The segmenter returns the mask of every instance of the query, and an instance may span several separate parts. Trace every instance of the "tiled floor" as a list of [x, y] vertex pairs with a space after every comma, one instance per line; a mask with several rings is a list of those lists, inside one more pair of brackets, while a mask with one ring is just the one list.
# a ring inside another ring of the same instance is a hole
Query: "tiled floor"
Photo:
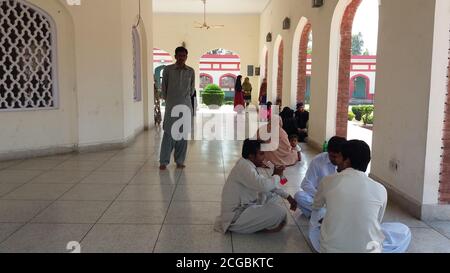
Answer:
[[[84, 154], [76, 154], [0, 163], [0, 252], [66, 252], [67, 242], [76, 241], [81, 242], [81, 252], [273, 252], [307, 253], [312, 251], [305, 237], [308, 222], [297, 213], [290, 213], [287, 227], [278, 234], [261, 234], [251, 235], [221, 234], [213, 231], [214, 221], [220, 210], [221, 189], [227, 175], [239, 157], [242, 142], [234, 141], [194, 141], [189, 144], [188, 165], [184, 171], [177, 171], [172, 164], [166, 172], [159, 172], [157, 162], [159, 150], [160, 132], [152, 131], [140, 135], [132, 146], [122, 150]], [[389, 205], [385, 221], [400, 221], [412, 227], [413, 237], [409, 252], [450, 252], [450, 222], [424, 223], [409, 216], [394, 204]], [[289, 182], [286, 188], [291, 194], [295, 193], [311, 159], [315, 153], [304, 146], [304, 162], [285, 171]]]

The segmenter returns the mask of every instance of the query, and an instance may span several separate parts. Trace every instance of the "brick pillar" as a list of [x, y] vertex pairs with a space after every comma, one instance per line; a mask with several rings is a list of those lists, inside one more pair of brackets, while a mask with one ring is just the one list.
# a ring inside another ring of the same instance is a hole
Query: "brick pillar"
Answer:
[[284, 47], [283, 42], [282, 40], [279, 47], [278, 58], [278, 63], [277, 90], [277, 100], [281, 100], [281, 104], [282, 104], [282, 100], [283, 80], [283, 63]]
[[341, 29], [341, 40], [340, 55], [339, 76], [338, 89], [337, 104], [336, 127], [336, 135], [344, 137], [347, 137], [348, 112], [349, 100], [349, 91], [350, 77], [351, 63], [352, 33], [353, 21], [357, 10], [362, 1], [363, 0], [354, 0], [347, 6], [342, 20]]
[[309, 37], [311, 30], [311, 25], [309, 21], [308, 21], [303, 30], [301, 36], [300, 44], [299, 49], [298, 68], [297, 87], [297, 102], [304, 102], [306, 93], [307, 73], [307, 61], [308, 55], [307, 53]]
[[[441, 164], [439, 195], [439, 202], [443, 204], [450, 204], [450, 84], [448, 81], [444, 115], [444, 125], [442, 141], [443, 141], [442, 147]], [[449, 62], [447, 78], [450, 76], [450, 57]], [[450, 49], [449, 51], [449, 57], [450, 55]]]
[[268, 81], [268, 52], [267, 50], [265, 57], [265, 74], [264, 74], [267, 81]]

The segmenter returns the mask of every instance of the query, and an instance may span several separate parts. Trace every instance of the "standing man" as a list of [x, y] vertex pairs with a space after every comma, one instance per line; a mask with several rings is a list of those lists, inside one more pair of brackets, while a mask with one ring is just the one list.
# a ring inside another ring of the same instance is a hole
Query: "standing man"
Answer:
[[[188, 107], [191, 112], [189, 117], [182, 117], [191, 119], [192, 107], [191, 98], [194, 94], [195, 90], [195, 73], [194, 69], [186, 65], [186, 61], [188, 56], [188, 50], [183, 47], [178, 47], [175, 51], [175, 55], [176, 63], [165, 67], [163, 74], [162, 87], [162, 97], [166, 102], [166, 108], [163, 126], [164, 134], [161, 146], [160, 159], [160, 170], [166, 170], [167, 165], [170, 163], [170, 157], [174, 149], [174, 157], [178, 168], [185, 168], [184, 164], [187, 151], [187, 139], [183, 137], [181, 140], [175, 140], [171, 132], [173, 124], [178, 121], [180, 117], [171, 117], [172, 109], [177, 106], [182, 105]], [[187, 130], [188, 128], [183, 128], [180, 130]]]

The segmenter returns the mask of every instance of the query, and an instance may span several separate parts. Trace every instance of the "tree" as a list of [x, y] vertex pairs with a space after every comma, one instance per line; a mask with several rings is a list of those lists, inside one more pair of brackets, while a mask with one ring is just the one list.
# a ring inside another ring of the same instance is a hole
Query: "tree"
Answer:
[[360, 32], [356, 35], [352, 35], [352, 55], [356, 55], [358, 56], [363, 55], [364, 42], [362, 33]]

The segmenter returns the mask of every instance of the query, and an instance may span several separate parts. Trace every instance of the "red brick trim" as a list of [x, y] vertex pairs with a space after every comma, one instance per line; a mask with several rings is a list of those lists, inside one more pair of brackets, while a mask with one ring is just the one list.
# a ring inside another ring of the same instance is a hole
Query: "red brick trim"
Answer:
[[308, 44], [308, 39], [310, 34], [312, 30], [311, 27], [311, 23], [308, 21], [304, 28], [302, 32], [301, 37], [299, 48], [298, 66], [297, 89], [297, 102], [303, 101], [305, 100], [307, 80], [307, 62], [308, 56], [307, 52]]
[[[450, 204], [450, 95], [450, 83], [448, 79], [450, 76], [450, 57], [449, 62], [447, 78], [447, 89], [445, 106], [444, 113], [444, 124], [442, 142], [441, 168], [440, 176], [439, 197], [439, 202], [442, 204]], [[450, 48], [449, 50], [449, 57], [450, 55]]]
[[353, 23], [356, 12], [362, 1], [363, 0], [353, 0], [347, 7], [344, 14], [341, 25], [341, 42], [340, 53], [339, 76], [338, 89], [337, 104], [336, 127], [336, 135], [344, 137], [347, 137], [348, 112], [349, 100], [350, 68], [351, 70], [351, 59], [352, 31]]
[[283, 68], [284, 60], [283, 62], [284, 54], [284, 44], [282, 40], [279, 47], [278, 58], [278, 65], [277, 84], [277, 96], [276, 101], [280, 101], [281, 105], [282, 104], [282, 100], [283, 80]]

